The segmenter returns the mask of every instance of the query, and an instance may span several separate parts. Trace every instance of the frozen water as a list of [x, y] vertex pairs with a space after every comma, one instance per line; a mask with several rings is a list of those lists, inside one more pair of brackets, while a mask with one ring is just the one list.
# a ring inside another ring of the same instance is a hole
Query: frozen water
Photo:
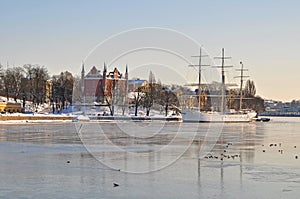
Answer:
[[[300, 118], [272, 118], [272, 122], [266, 123], [236, 124], [224, 124], [222, 133], [207, 158], [198, 159], [199, 149], [203, 144], [209, 124], [189, 124], [167, 123], [163, 125], [138, 122], [131, 129], [126, 121], [121, 124], [101, 122], [83, 129], [86, 133], [83, 142], [77, 133], [79, 123], [62, 123], [58, 122], [46, 123], [1, 123], [0, 130], [0, 198], [163, 198], [299, 198], [300, 190], [300, 157], [296, 160], [295, 155], [300, 155]], [[150, 171], [158, 164], [172, 160], [175, 156], [176, 161], [156, 171], [138, 174], [123, 172], [126, 167], [137, 168], [141, 166], [148, 166]], [[95, 147], [95, 151], [112, 164], [121, 167], [120, 171], [116, 168], [106, 166], [85, 148], [84, 141]], [[110, 147], [104, 142], [106, 138], [119, 147], [130, 153], [142, 155], [141, 159], [128, 158], [120, 153], [116, 152], [114, 147]], [[156, 153], [176, 137], [179, 131], [180, 135], [167, 153]], [[177, 158], [178, 151], [184, 150], [182, 155]], [[119, 125], [123, 125], [125, 133], [121, 131]], [[119, 187], [114, 187], [112, 183], [118, 183]], [[99, 128], [105, 134], [99, 134]], [[197, 135], [192, 131], [197, 130]], [[210, 154], [214, 158], [208, 158]]]

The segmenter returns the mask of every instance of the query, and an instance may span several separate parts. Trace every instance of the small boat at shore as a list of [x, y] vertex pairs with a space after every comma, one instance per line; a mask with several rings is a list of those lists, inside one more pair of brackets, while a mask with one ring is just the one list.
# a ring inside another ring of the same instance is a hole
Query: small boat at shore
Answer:
[[260, 122], [269, 122], [270, 120], [270, 118], [262, 117], [256, 117], [258, 118], [253, 118], [253, 121]]

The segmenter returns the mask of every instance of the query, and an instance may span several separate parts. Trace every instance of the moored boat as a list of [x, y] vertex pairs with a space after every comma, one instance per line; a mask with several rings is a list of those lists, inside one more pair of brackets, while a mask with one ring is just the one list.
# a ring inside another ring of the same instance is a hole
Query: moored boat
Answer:
[[219, 122], [232, 123], [247, 122], [251, 122], [252, 120], [257, 114], [255, 111], [242, 112], [230, 113], [224, 113], [212, 111], [208, 112], [202, 112], [193, 110], [189, 110], [187, 109], [182, 111], [182, 118], [183, 122]]
[[195, 96], [198, 98], [199, 106], [198, 108], [182, 108], [181, 115], [182, 113], [182, 121], [185, 122], [231, 122], [235, 123], [242, 122], [251, 122], [257, 115], [256, 111], [250, 110], [242, 110], [242, 92], [243, 76], [243, 72], [244, 70], [241, 62], [242, 68], [240, 69], [241, 73], [240, 102], [240, 111], [230, 110], [226, 110], [225, 89], [225, 77], [224, 68], [229, 66], [224, 66], [224, 61], [227, 57], [224, 56], [224, 49], [222, 49], [222, 57], [219, 58], [222, 59], [222, 64], [220, 67], [222, 70], [222, 80], [221, 89], [222, 93], [220, 97], [221, 99], [220, 111], [200, 111], [201, 89], [200, 90], [201, 80], [201, 66], [205, 66], [201, 64], [201, 57], [204, 57], [201, 53], [201, 47], [200, 50], [199, 60], [199, 65], [192, 65], [199, 67], [199, 73], [198, 92], [199, 96]]

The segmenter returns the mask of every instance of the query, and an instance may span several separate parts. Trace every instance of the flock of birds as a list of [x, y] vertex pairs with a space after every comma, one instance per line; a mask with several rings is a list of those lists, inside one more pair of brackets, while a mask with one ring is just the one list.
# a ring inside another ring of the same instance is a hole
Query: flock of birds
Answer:
[[[269, 147], [281, 147], [282, 144], [280, 143], [276, 144], [278, 143], [273, 143], [269, 144]], [[283, 149], [279, 149], [278, 152], [281, 152], [279, 153], [283, 154]], [[261, 151], [265, 153], [266, 151], [266, 149], [264, 149]], [[298, 159], [298, 155], [295, 155], [295, 159]], [[294, 148], [297, 148], [296, 144], [295, 146], [294, 144]], [[266, 145], [263, 144], [262, 146], [264, 147]]]
[[[241, 156], [238, 154], [231, 154], [227, 153], [228, 151], [228, 149], [224, 149], [222, 153], [220, 155], [216, 155], [212, 153], [207, 154], [204, 158], [207, 159], [218, 159], [222, 161], [225, 159], [233, 159], [238, 158]], [[282, 144], [280, 143], [271, 143], [267, 146], [272, 147], [279, 147], [278, 152], [282, 154], [283, 154], [283, 149], [281, 149]], [[231, 143], [227, 143], [225, 146], [225, 148], [227, 148], [231, 145], [234, 145]], [[264, 149], [261, 151], [264, 153], [268, 150]], [[295, 155], [295, 159], [298, 159], [298, 155]], [[262, 147], [265, 147], [264, 143], [263, 145], [262, 143]], [[297, 148], [296, 144], [294, 147], [295, 148]]]
[[238, 158], [241, 156], [238, 154], [230, 154], [228, 153], [228, 149], [230, 145], [234, 145], [230, 142], [226, 144], [225, 147], [227, 149], [222, 150], [224, 151], [219, 155], [214, 155], [210, 153], [205, 156], [204, 158], [207, 159], [220, 159], [222, 161], [225, 159], [231, 159], [235, 160], [233, 159]]
[[[217, 155], [211, 154], [211, 153], [205, 156], [204, 158], [207, 159], [218, 159], [222, 161], [226, 159], [231, 159], [240, 158], [240, 155], [238, 154], [230, 154], [228, 149], [230, 145], [234, 145], [231, 143], [227, 143], [225, 146], [226, 150], [225, 148], [222, 153], [221, 152], [219, 156]], [[272, 143], [267, 146], [271, 147], [280, 147], [283, 145], [280, 143]], [[112, 183], [113, 187], [119, 187], [120, 185], [118, 183], [114, 182]], [[282, 154], [283, 154], [283, 149], [280, 148], [278, 151], [279, 152]], [[266, 149], [263, 149], [262, 152], [265, 153], [266, 151]], [[298, 155], [295, 155], [295, 159], [298, 159]], [[70, 162], [68, 159], [67, 163], [70, 164]], [[262, 143], [262, 147], [265, 147], [264, 143], [263, 145]], [[295, 148], [297, 148], [296, 144], [294, 147]], [[118, 171], [120, 171], [119, 169]]]
[[[209, 154], [204, 157], [206, 159], [218, 159], [222, 161], [226, 159], [230, 159], [234, 160], [236, 158], [240, 158], [240, 155], [238, 154], [229, 154], [229, 149], [228, 151], [229, 146], [234, 145], [230, 142], [225, 145], [226, 150], [225, 148], [222, 153], [218, 156], [219, 155]], [[271, 143], [270, 142], [269, 147], [279, 147], [278, 152], [281, 152], [279, 153], [283, 154], [283, 149], [281, 149], [282, 144], [280, 143]], [[113, 187], [117, 187], [120, 185], [117, 183], [113, 183]], [[266, 153], [266, 149], [263, 149], [262, 152]], [[298, 155], [295, 155], [295, 159], [298, 159]], [[263, 145], [262, 143], [262, 147], [265, 147], [264, 143]], [[296, 144], [294, 147], [295, 148], [297, 148]]]

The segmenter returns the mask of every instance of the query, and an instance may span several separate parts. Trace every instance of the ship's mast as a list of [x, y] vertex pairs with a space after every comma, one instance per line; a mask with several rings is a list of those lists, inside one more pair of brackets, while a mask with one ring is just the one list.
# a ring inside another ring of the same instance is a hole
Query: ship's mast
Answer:
[[237, 69], [237, 71], [240, 71], [240, 76], [236, 76], [236, 78], [240, 78], [240, 93], [239, 91], [240, 96], [239, 109], [241, 112], [242, 108], [243, 92], [243, 83], [244, 79], [242, 79], [250, 76], [245, 76], [244, 73], [244, 71], [248, 71], [248, 69], [244, 69], [242, 61], [240, 61], [241, 67], [241, 69]]
[[209, 55], [202, 55], [202, 49], [200, 45], [200, 50], [199, 55], [193, 56], [190, 57], [195, 57], [199, 58], [199, 62], [198, 65], [188, 65], [191, 67], [198, 67], [198, 94], [199, 100], [198, 99], [199, 106], [199, 110], [201, 107], [201, 99], [200, 101], [201, 97], [201, 76], [202, 66], [210, 66], [208, 65], [203, 65], [202, 62], [202, 57], [206, 57]]
[[225, 101], [225, 68], [233, 67], [231, 66], [226, 66], [225, 64], [225, 60], [227, 59], [231, 59], [231, 57], [225, 57], [224, 47], [223, 49], [222, 47], [222, 56], [220, 57], [215, 57], [215, 59], [221, 59], [222, 61], [222, 62], [221, 66], [214, 66], [217, 68], [221, 68], [222, 78], [221, 90], [222, 94], [221, 105], [221, 112], [224, 113], [225, 109], [225, 104], [226, 106]]

